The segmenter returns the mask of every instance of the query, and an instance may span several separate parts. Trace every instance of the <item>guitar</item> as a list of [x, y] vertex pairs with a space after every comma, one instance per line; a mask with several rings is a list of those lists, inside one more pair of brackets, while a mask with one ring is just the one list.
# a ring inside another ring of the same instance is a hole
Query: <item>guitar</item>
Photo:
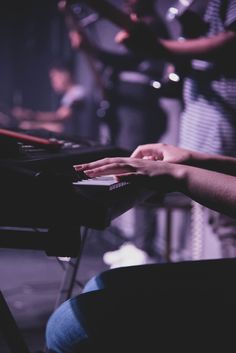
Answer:
[[196, 38], [206, 33], [208, 29], [208, 24], [202, 19], [208, 3], [208, 0], [178, 0], [167, 10], [166, 17], [166, 21], [171, 22], [177, 20], [181, 26], [181, 37], [188, 38]]
[[[206, 23], [202, 19], [202, 15], [207, 7], [208, 0], [176, 0], [166, 13], [166, 20], [169, 22], [176, 20], [180, 23], [182, 31], [181, 37], [190, 38], [194, 38], [198, 37], [206, 32], [208, 27]], [[123, 29], [129, 31], [133, 29], [135, 24], [128, 14], [124, 12], [119, 8], [106, 0], [68, 0], [69, 4], [82, 3], [87, 5], [98, 13], [102, 17], [106, 18], [114, 24]], [[174, 64], [174, 69], [170, 74], [166, 72], [163, 76], [162, 86], [166, 86], [163, 91], [164, 95], [168, 95], [168, 90], [172, 91], [171, 86], [176, 86], [178, 91], [179, 84], [188, 71], [188, 67], [189, 63], [184, 60], [182, 63], [180, 62]], [[146, 56], [147, 51], [143, 49], [142, 53]], [[142, 18], [139, 22], [143, 23]], [[153, 53], [147, 55], [150, 57]], [[137, 51], [139, 55], [141, 51]], [[147, 24], [144, 29], [148, 27]], [[170, 93], [171, 97], [172, 93]]]
[[[182, 34], [189, 38], [193, 38], [198, 36], [204, 33], [207, 29], [207, 25], [202, 19], [202, 14], [204, 13], [208, 3], [208, 0], [176, 0], [170, 8], [168, 9], [165, 17], [168, 22], [175, 20], [179, 21], [182, 27]], [[68, 4], [84, 3], [97, 12], [100, 16], [105, 18], [109, 20], [114, 24], [123, 29], [129, 31], [134, 27], [134, 23], [129, 14], [124, 12], [116, 6], [106, 0], [68, 0]]]
[[126, 30], [130, 30], [133, 26], [133, 22], [128, 14], [125, 13], [117, 7], [105, 0], [68, 0], [67, 3], [68, 5], [72, 5], [80, 2], [84, 3], [93, 9], [101, 16], [109, 20], [117, 26]]

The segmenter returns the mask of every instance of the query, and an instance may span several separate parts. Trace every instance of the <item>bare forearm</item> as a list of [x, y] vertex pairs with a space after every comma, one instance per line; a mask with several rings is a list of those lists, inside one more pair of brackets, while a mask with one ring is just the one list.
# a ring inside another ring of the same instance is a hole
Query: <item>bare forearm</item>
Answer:
[[188, 196], [194, 200], [202, 204], [207, 207], [226, 214], [233, 217], [236, 217], [236, 177], [223, 174], [198, 168], [186, 166], [179, 166], [179, 171], [177, 167], [177, 175], [181, 175], [181, 184], [180, 190], [176, 191], [181, 191]]
[[215, 171], [234, 176], [236, 176], [236, 158], [232, 157], [224, 156], [216, 154], [210, 154], [192, 151], [191, 150], [190, 157], [190, 158], [187, 164], [201, 168], [209, 170]]
[[40, 112], [35, 112], [35, 118], [34, 120], [42, 122], [55, 121], [58, 119], [56, 112], [42, 112], [38, 111]]
[[175, 164], [182, 164], [201, 168], [235, 176], [236, 176], [236, 157], [230, 157], [217, 154], [212, 154], [201, 152], [191, 150], [179, 147], [173, 145], [160, 143], [155, 144], [147, 144], [138, 146], [133, 152], [131, 157], [136, 158], [146, 159], [167, 162]]
[[36, 121], [43, 122], [51, 122], [62, 121], [70, 117], [72, 113], [71, 108], [66, 106], [61, 106], [59, 109], [54, 112], [37, 112], [35, 118]]
[[22, 109], [22, 113], [21, 111], [19, 116], [19, 113], [18, 116], [19, 120], [28, 121], [35, 121], [42, 122], [49, 121], [53, 121], [57, 120], [57, 113], [55, 112], [47, 112], [35, 111], [28, 109]]
[[236, 33], [232, 31], [227, 31], [214, 36], [188, 40], [170, 40], [160, 39], [157, 47], [157, 51], [159, 46], [163, 47], [163, 52], [168, 56], [187, 57], [209, 58], [218, 54], [228, 54], [230, 49], [231, 51], [234, 44], [235, 46], [236, 38]]

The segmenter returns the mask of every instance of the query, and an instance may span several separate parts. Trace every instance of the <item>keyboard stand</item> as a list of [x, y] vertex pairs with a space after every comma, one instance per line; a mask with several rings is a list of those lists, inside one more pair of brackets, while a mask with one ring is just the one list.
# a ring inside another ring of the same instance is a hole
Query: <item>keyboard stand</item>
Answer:
[[[67, 295], [70, 296], [72, 292], [74, 281], [80, 258], [82, 252], [82, 248], [80, 248], [81, 240], [86, 238], [81, 236], [80, 227], [76, 226], [75, 228], [64, 225], [59, 225], [46, 231], [38, 229], [10, 227], [0, 226], [0, 248], [7, 248], [30, 249], [45, 251], [48, 256], [70, 256], [77, 256], [75, 260], [76, 262], [76, 270], [74, 274], [72, 272], [72, 277]], [[24, 340], [2, 292], [0, 290], [0, 332], [11, 353], [31, 353]], [[64, 241], [60, 243], [60, 241], [66, 233], [68, 246]], [[55, 242], [58, 242], [57, 247], [55, 250]], [[64, 298], [60, 298], [61, 301]]]
[[[89, 228], [81, 226], [80, 235], [81, 236], [80, 249], [78, 254], [76, 258], [69, 258], [69, 261], [65, 263], [66, 267], [64, 277], [62, 281], [60, 290], [56, 300], [55, 307], [55, 309], [59, 307], [64, 301], [71, 298], [76, 281], [76, 277], [79, 267], [82, 254], [87, 236]], [[80, 286], [83, 287], [82, 283]]]

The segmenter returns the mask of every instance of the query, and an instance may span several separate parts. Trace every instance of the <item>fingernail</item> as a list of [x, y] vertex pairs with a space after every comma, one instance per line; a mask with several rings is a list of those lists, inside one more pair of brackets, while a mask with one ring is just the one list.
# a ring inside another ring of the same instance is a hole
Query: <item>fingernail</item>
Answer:
[[83, 169], [83, 165], [74, 165], [73, 168], [77, 171], [82, 170]]
[[90, 170], [85, 170], [84, 173], [90, 177], [94, 175], [94, 172]]

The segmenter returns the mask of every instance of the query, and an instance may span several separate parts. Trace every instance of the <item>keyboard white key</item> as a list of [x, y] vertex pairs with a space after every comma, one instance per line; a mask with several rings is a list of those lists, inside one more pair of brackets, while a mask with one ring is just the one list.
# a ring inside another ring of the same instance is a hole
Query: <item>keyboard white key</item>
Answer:
[[79, 181], [73, 182], [73, 185], [81, 187], [85, 186], [96, 187], [103, 189], [112, 190], [122, 187], [129, 184], [128, 182], [124, 181], [118, 181], [116, 177], [113, 175], [106, 175], [108, 176], [103, 176]]

